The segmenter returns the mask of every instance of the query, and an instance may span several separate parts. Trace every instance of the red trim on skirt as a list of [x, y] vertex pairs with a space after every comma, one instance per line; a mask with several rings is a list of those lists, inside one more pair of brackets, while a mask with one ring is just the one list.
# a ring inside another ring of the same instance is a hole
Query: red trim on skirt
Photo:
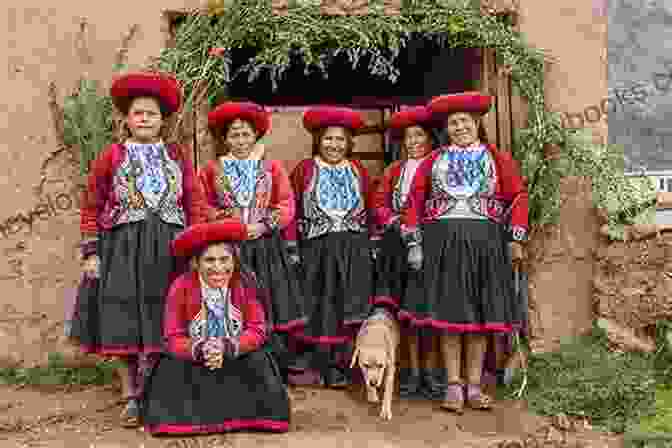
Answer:
[[145, 425], [145, 430], [151, 434], [205, 434], [220, 433], [237, 430], [258, 430], [276, 432], [289, 432], [289, 423], [286, 422], [262, 419], [251, 419], [249, 420], [231, 420], [221, 424], [201, 425], [185, 425], [167, 424]]
[[497, 332], [502, 333], [509, 333], [514, 331], [514, 325], [505, 323], [466, 324], [455, 323], [437, 320], [430, 318], [421, 319], [417, 318], [415, 314], [407, 311], [401, 311], [399, 314], [399, 318], [408, 322], [417, 327], [431, 327], [435, 329], [459, 333]]
[[305, 327], [307, 322], [307, 318], [302, 318], [304, 319], [299, 319], [291, 321], [285, 324], [274, 325], [273, 328], [274, 331], [283, 332], [291, 332], [299, 330]]
[[341, 345], [353, 341], [355, 338], [355, 329], [351, 327], [357, 326], [362, 324], [363, 320], [359, 319], [355, 320], [343, 321], [343, 327], [349, 327], [343, 330], [353, 333], [339, 336], [310, 336], [300, 333], [295, 334], [294, 337], [299, 340], [308, 344], [327, 345]]
[[141, 348], [137, 346], [98, 346], [80, 345], [80, 351], [81, 351], [87, 354], [94, 354], [102, 356], [121, 356], [142, 354], [161, 353], [165, 351], [163, 347], [157, 346], [151, 347], [145, 346]]

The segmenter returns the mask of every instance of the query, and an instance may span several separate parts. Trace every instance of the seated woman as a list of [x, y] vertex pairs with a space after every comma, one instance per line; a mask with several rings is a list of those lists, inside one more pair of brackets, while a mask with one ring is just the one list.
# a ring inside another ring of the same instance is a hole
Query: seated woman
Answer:
[[239, 263], [237, 242], [246, 239], [247, 229], [238, 222], [220, 221], [191, 227], [179, 235], [172, 243], [173, 253], [179, 257], [192, 257], [192, 271], [181, 275], [172, 285], [167, 299], [164, 328], [168, 354], [161, 359], [149, 377], [145, 391], [144, 422], [146, 431], [154, 435], [212, 433], [246, 429], [280, 432], [288, 432], [290, 407], [288, 395], [277, 366], [271, 354], [262, 348], [270, 331], [270, 307], [257, 292], [255, 276]]

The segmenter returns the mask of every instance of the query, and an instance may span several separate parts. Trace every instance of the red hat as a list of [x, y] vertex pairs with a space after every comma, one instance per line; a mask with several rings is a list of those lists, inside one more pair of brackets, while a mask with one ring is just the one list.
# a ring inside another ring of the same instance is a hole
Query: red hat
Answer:
[[429, 109], [425, 106], [415, 106], [406, 108], [394, 113], [391, 117], [388, 126], [392, 133], [396, 137], [401, 137], [403, 134], [406, 128], [413, 126], [423, 126], [430, 125], [431, 113]]
[[305, 111], [303, 115], [303, 121], [304, 127], [310, 132], [314, 132], [329, 127], [343, 127], [355, 131], [365, 125], [361, 114], [349, 108], [332, 106], [316, 106]]
[[270, 114], [260, 105], [250, 102], [225, 102], [218, 106], [208, 114], [208, 125], [211, 131], [222, 128], [238, 118], [252, 123], [260, 138], [270, 130]]
[[216, 222], [196, 224], [178, 234], [171, 244], [171, 248], [175, 256], [180, 257], [189, 257], [202, 250], [212, 244], [222, 242], [237, 242], [247, 239], [247, 231], [245, 226], [236, 220], [226, 220]]
[[172, 74], [161, 72], [135, 72], [123, 75], [114, 79], [110, 92], [114, 105], [121, 111], [125, 113], [127, 112], [131, 102], [134, 98], [147, 96], [156, 98], [159, 102], [163, 113], [167, 115], [177, 112], [180, 108], [182, 103], [182, 90], [180, 84]]
[[492, 96], [484, 95], [477, 91], [470, 91], [457, 94], [442, 95], [432, 99], [428, 105], [428, 108], [434, 118], [438, 115], [445, 116], [454, 113], [462, 112], [469, 113], [474, 113], [482, 115], [488, 112], [491, 106]]

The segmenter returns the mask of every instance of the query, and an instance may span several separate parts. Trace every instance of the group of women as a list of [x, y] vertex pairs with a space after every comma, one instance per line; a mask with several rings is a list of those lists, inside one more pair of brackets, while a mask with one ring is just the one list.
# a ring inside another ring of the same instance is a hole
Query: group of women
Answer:
[[[288, 372], [312, 363], [328, 387], [343, 387], [352, 379], [338, 357], [347, 353], [359, 326], [377, 306], [392, 310], [410, 333], [411, 373], [403, 379], [402, 393], [442, 392], [442, 408], [460, 412], [465, 404], [478, 409], [490, 408], [490, 399], [481, 389], [481, 374], [487, 333], [512, 331], [522, 312], [514, 297], [509, 243], [524, 242], [527, 232], [527, 195], [515, 160], [487, 143], [480, 117], [490, 109], [490, 98], [474, 92], [438, 97], [426, 106], [405, 109], [391, 117], [390, 130], [405, 148], [406, 160], [391, 164], [375, 189], [365, 167], [353, 158], [354, 136], [364, 123], [358, 112], [346, 108], [321, 106], [306, 110], [302, 124], [313, 136], [312, 156], [300, 162], [289, 176], [281, 162], [267, 159], [258, 141], [270, 131], [270, 115], [261, 106], [247, 102], [226, 102], [211, 110], [207, 120], [217, 145], [217, 156], [197, 173], [187, 148], [165, 142], [166, 121], [181, 108], [182, 93], [174, 76], [162, 73], [131, 73], [115, 80], [110, 91], [116, 107], [126, 115], [127, 139], [104, 149], [93, 163], [81, 212], [84, 279], [80, 286], [72, 334], [84, 351], [124, 360], [122, 425], [134, 428], [142, 423], [151, 434], [208, 433], [242, 429], [287, 431], [289, 422]], [[420, 332], [439, 335], [448, 382], [445, 390], [420, 367], [419, 344]], [[449, 144], [437, 146], [431, 135], [434, 128], [446, 129]], [[463, 345], [466, 371], [461, 373]]]

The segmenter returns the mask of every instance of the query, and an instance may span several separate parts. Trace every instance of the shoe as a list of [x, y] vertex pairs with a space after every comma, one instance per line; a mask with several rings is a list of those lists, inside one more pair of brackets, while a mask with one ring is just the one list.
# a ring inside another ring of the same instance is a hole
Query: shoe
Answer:
[[421, 374], [421, 384], [420, 391], [423, 396], [430, 400], [437, 400], [442, 399], [445, 393], [445, 387], [440, 381], [436, 379], [432, 372], [429, 370], [423, 370]]
[[336, 389], [341, 389], [347, 387], [350, 383], [348, 377], [338, 368], [334, 367], [330, 367], [327, 371], [323, 376], [323, 380], [326, 387]]
[[422, 379], [419, 371], [412, 371], [404, 377], [400, 378], [400, 396], [405, 398], [417, 396], [420, 393], [422, 385]]
[[449, 383], [447, 387], [441, 407], [442, 409], [450, 412], [454, 412], [458, 414], [462, 414], [464, 410], [464, 387], [462, 383], [457, 382], [453, 383]]

